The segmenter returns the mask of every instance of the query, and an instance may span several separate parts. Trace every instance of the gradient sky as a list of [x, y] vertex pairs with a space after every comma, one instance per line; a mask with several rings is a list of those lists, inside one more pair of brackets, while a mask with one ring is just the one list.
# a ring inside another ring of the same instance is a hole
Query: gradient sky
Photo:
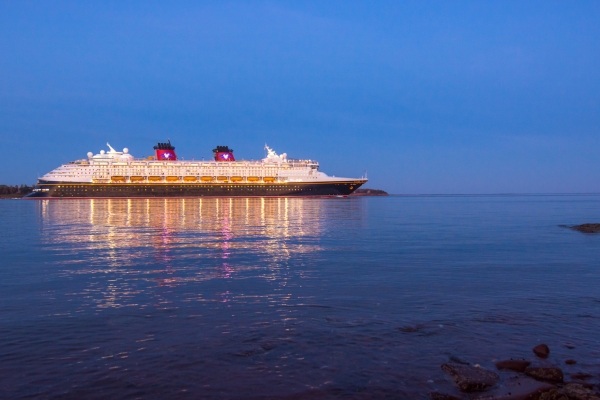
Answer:
[[154, 143], [170, 138], [181, 157], [209, 158], [215, 145], [230, 145], [238, 158], [263, 158], [265, 142], [290, 157], [318, 159], [322, 171], [335, 176], [360, 176], [368, 169], [369, 187], [385, 189], [392, 193], [521, 193], [600, 192], [600, 2], [439, 1], [288, 1], [189, 1], [14, 1], [0, 1], [0, 134], [5, 161], [0, 164], [0, 183], [33, 183], [39, 175], [64, 163], [104, 149], [107, 141], [117, 149], [128, 147], [134, 156], [151, 155]]

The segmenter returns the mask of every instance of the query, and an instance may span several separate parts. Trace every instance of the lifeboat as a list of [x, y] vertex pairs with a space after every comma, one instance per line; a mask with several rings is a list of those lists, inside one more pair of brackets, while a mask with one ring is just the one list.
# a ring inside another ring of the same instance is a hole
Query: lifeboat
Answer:
[[180, 178], [176, 176], [167, 176], [166, 179], [167, 182], [179, 182], [180, 180]]
[[126, 180], [127, 179], [123, 176], [112, 176], [111, 178], [112, 182], [124, 183]]
[[131, 176], [130, 179], [131, 182], [142, 182], [144, 181], [144, 177], [142, 176]]
[[275, 178], [273, 177], [264, 177], [263, 180], [265, 182], [275, 182]]
[[201, 179], [202, 182], [210, 182], [214, 181], [214, 177], [210, 176], [202, 176]]
[[260, 178], [255, 176], [249, 176], [248, 178], [247, 176], [247, 181], [250, 182], [256, 182], [260, 181]]
[[195, 182], [197, 181], [197, 177], [193, 176], [185, 176], [184, 179], [185, 182]]
[[229, 180], [228, 177], [224, 176], [217, 176], [217, 180], [220, 181], [227, 181]]
[[233, 176], [232, 178], [231, 176], [231, 181], [234, 182], [242, 182], [243, 180], [244, 179], [240, 176]]
[[162, 181], [162, 177], [160, 176], [149, 176], [148, 179], [149, 182], [160, 182]]

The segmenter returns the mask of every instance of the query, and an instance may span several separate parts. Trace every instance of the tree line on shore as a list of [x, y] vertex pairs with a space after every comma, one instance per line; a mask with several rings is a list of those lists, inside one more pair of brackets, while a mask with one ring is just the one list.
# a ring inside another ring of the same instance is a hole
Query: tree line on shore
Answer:
[[2, 185], [4, 184], [0, 185], [0, 195], [25, 195], [33, 191], [34, 186], [29, 186], [24, 184], [20, 185]]

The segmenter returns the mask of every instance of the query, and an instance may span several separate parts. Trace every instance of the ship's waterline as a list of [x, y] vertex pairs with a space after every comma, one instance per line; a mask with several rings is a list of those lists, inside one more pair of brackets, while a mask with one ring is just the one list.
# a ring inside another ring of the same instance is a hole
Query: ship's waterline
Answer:
[[342, 178], [329, 176], [319, 170], [319, 163], [315, 161], [289, 159], [285, 153], [280, 155], [265, 145], [268, 155], [260, 161], [235, 160], [232, 149], [226, 146], [218, 146], [214, 150], [214, 161], [179, 160], [171, 142], [155, 145], [155, 155], [146, 159], [135, 159], [126, 148], [120, 153], [107, 144], [109, 152], [102, 151], [98, 154], [88, 153], [88, 158], [67, 163], [40, 178], [33, 192], [26, 199], [63, 198], [106, 198], [117, 197], [134, 198], [157, 197], [201, 197], [205, 196], [228, 197], [267, 197], [276, 196], [314, 197], [347, 196], [366, 182], [367, 178]]

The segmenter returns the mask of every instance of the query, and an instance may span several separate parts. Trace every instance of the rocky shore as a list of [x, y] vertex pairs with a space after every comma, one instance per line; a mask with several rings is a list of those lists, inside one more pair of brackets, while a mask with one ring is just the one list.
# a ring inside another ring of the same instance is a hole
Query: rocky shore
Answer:
[[390, 195], [386, 192], [382, 190], [375, 189], [371, 189], [365, 188], [367, 189], [358, 189], [349, 196], [388, 196]]
[[[539, 344], [532, 349], [535, 357], [528, 359], [514, 359], [495, 361], [497, 372], [484, 369], [478, 364], [473, 365], [456, 357], [449, 363], [441, 365], [441, 369], [460, 391], [461, 395], [443, 393], [436, 391], [429, 394], [430, 398], [436, 400], [458, 400], [462, 399], [479, 400], [600, 400], [598, 377], [585, 372], [577, 372], [566, 376], [562, 369], [548, 360], [550, 356], [550, 348], [545, 344]], [[577, 364], [576, 360], [566, 359], [559, 362], [569, 365]], [[503, 374], [504, 378], [500, 377], [500, 371], [509, 372]]]

